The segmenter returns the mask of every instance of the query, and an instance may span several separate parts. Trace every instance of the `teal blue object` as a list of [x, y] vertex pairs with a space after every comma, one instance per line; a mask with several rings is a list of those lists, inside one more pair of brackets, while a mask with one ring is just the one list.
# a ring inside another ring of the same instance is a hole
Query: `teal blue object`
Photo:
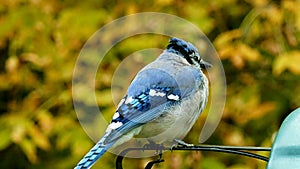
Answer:
[[267, 169], [300, 169], [300, 108], [298, 108], [289, 115], [284, 121], [281, 126], [274, 142], [272, 148], [269, 160], [267, 167]]

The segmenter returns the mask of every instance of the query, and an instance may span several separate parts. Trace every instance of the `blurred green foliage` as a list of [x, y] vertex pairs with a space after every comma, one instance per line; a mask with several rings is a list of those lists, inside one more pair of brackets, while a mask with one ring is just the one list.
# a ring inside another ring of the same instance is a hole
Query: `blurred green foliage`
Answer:
[[[253, 0], [177, 1], [171, 0], [118, 2], [114, 1], [69, 1], [15, 0], [11, 1], [2, 1], [0, 7], [0, 157], [0, 168], [34, 168], [38, 169], [55, 168], [61, 169], [74, 167], [78, 161], [89, 149], [94, 144], [80, 126], [72, 104], [72, 75], [76, 59], [82, 46], [94, 32], [102, 26], [122, 16], [139, 12], [162, 12], [176, 15], [188, 20], [199, 27], [210, 39], [214, 44], [223, 63], [227, 80], [227, 100], [222, 120], [214, 134], [206, 143], [229, 145], [271, 146], [275, 134], [284, 118], [294, 109], [300, 107], [300, 1], [292, 0], [273, 1], [269, 0]], [[264, 168], [266, 163], [249, 158], [226, 154], [191, 152], [174, 152], [165, 154], [166, 161], [155, 168], [173, 168], [222, 169], [226, 168], [235, 169], [247, 169]], [[97, 78], [96, 82], [99, 105], [107, 114], [107, 118], [111, 117], [115, 108], [109, 91], [113, 73], [124, 57], [138, 49], [153, 47], [164, 48], [168, 38], [142, 36], [134, 38], [141, 39], [145, 38], [142, 43], [136, 44], [134, 40], [129, 40], [110, 52], [100, 67], [98, 72], [106, 72], [101, 78]], [[93, 168], [114, 168], [114, 155], [107, 153]], [[200, 129], [205, 119], [201, 117], [186, 139], [187, 142], [197, 143]], [[125, 164], [126, 168], [142, 168], [145, 164], [146, 160], [126, 159]]]

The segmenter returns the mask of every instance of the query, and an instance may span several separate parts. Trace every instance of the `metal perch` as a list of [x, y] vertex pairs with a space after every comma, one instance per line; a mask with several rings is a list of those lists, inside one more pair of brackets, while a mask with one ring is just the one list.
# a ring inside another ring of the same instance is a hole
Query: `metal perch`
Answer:
[[[171, 148], [166, 148], [162, 146], [159, 147], [162, 148], [158, 151], [169, 150], [174, 151], [178, 150], [189, 151], [206, 151], [219, 152], [235, 154], [246, 156], [262, 160], [268, 162], [269, 158], [264, 156], [253, 153], [246, 151], [265, 151], [270, 152], [272, 148], [266, 147], [251, 147], [245, 146], [247, 147], [237, 146], [229, 146], [209, 145], [195, 145], [187, 146], [183, 145], [179, 145], [169, 149]], [[124, 157], [128, 152], [133, 151], [135, 151], [158, 150], [150, 147], [145, 147], [141, 148], [129, 148], [122, 151], [119, 155], [116, 160], [116, 169], [123, 169], [122, 164]], [[151, 169], [154, 164], [164, 162], [164, 160], [160, 159], [152, 161], [151, 161], [146, 165], [145, 169]]]

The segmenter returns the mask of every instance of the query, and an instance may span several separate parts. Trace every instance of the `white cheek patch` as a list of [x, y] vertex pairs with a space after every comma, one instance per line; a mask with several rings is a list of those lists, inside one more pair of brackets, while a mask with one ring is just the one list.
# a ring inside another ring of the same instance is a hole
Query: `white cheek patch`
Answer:
[[112, 123], [108, 126], [110, 129], [114, 129], [113, 130], [118, 128], [124, 124], [121, 122], [114, 122]]
[[179, 99], [179, 97], [180, 96], [171, 94], [167, 96], [168, 99], [178, 101]]
[[113, 116], [112, 118], [113, 120], [117, 119], [120, 115], [117, 111]]
[[149, 94], [151, 96], [161, 96], [162, 97], [166, 95], [164, 92], [157, 92], [156, 90], [152, 89], [150, 89]]
[[126, 99], [125, 104], [129, 104], [130, 103], [134, 100], [133, 97], [130, 97]]

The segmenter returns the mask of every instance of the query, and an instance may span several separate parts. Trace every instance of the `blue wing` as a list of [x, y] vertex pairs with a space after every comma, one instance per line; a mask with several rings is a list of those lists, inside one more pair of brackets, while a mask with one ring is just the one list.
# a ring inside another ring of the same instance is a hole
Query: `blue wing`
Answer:
[[202, 75], [196, 70], [188, 67], [186, 68], [182, 68], [182, 71], [176, 71], [179, 72], [175, 75], [166, 73], [166, 71], [159, 69], [151, 68], [141, 71], [133, 81], [128, 89], [127, 95], [124, 97], [123, 101], [116, 112], [111, 124], [119, 124], [112, 127], [115, 129], [105, 140], [105, 143], [109, 143], [114, 141], [124, 134], [135, 128], [140, 126], [154, 119], [163, 113], [167, 109], [172, 105], [180, 103], [180, 101], [191, 94], [196, 87], [196, 82], [200, 81]]

